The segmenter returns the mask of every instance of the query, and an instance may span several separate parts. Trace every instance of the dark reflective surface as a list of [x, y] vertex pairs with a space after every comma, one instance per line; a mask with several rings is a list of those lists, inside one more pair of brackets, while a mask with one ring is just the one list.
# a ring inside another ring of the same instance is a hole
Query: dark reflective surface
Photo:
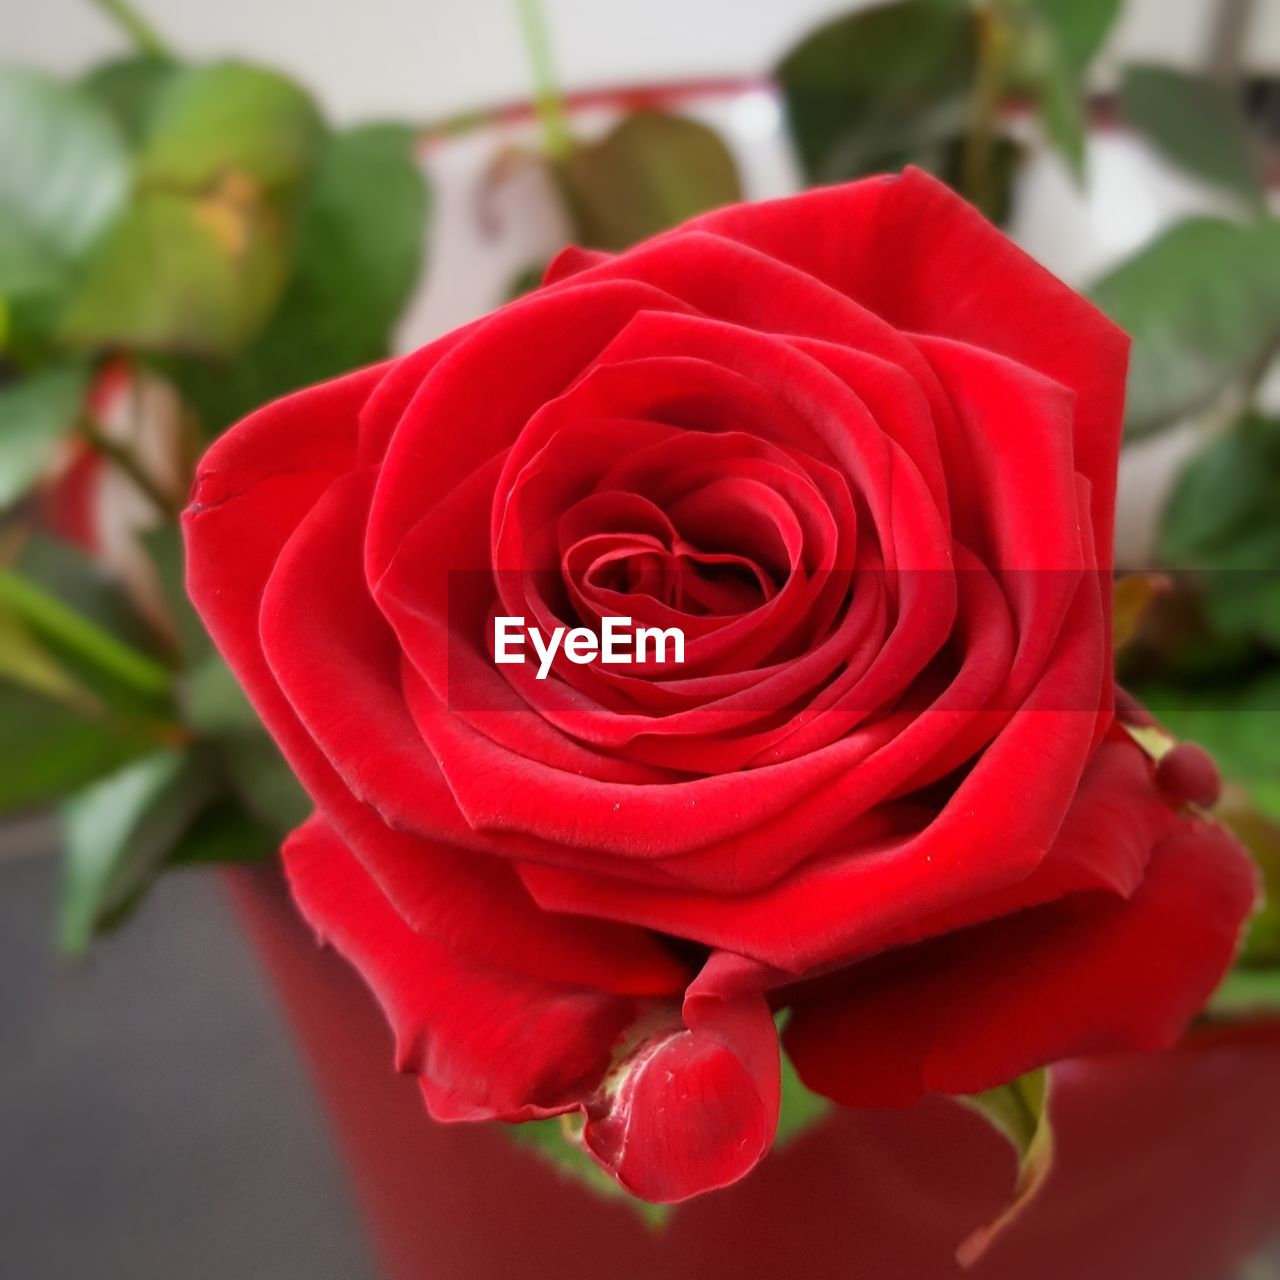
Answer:
[[86, 963], [72, 966], [55, 955], [50, 944], [57, 863], [47, 855], [21, 856], [0, 827], [0, 1276], [17, 1280], [373, 1280], [374, 1270], [311, 1087], [260, 972], [227, 907], [215, 875], [198, 870], [167, 876], [123, 932], [98, 942]]

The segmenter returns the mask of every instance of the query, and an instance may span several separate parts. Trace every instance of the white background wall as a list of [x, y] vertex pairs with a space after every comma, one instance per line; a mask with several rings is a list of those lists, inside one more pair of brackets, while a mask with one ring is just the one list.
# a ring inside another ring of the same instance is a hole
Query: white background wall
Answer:
[[[195, 57], [236, 53], [281, 66], [318, 91], [335, 121], [383, 116], [419, 119], [525, 96], [528, 73], [513, 0], [135, 0], [174, 45]], [[562, 82], [570, 88], [709, 75], [750, 75], [764, 72], [791, 42], [827, 16], [850, 10], [858, 0], [544, 0]], [[68, 72], [123, 48], [121, 36], [88, 0], [0, 0], [0, 58]], [[1215, 0], [1129, 0], [1111, 56], [1142, 57], [1193, 65], [1202, 54]], [[1280, 69], [1280, 0], [1258, 0], [1250, 53], [1254, 63]]]

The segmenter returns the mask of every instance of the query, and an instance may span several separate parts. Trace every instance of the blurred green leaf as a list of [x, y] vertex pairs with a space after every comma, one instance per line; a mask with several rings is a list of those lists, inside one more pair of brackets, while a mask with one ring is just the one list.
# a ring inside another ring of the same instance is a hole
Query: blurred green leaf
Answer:
[[515, 1142], [532, 1150], [556, 1169], [563, 1177], [581, 1184], [603, 1197], [622, 1200], [654, 1230], [660, 1230], [669, 1221], [673, 1206], [648, 1203], [629, 1194], [591, 1158], [579, 1136], [582, 1124], [581, 1117], [565, 1115], [542, 1120], [509, 1125], [509, 1134]]
[[[0, 204], [0, 297], [10, 309], [13, 302], [43, 295], [57, 295], [65, 291], [70, 279], [70, 272], [59, 254], [12, 210]], [[0, 350], [8, 350], [14, 343], [7, 332], [0, 340]], [[11, 322], [6, 328], [18, 327]]]
[[190, 753], [163, 751], [147, 756], [69, 800], [64, 807], [64, 881], [60, 904], [59, 935], [61, 946], [73, 955], [83, 952], [96, 932], [117, 922], [133, 907], [198, 813], [216, 794], [216, 778], [205, 760]]
[[260, 861], [273, 856], [280, 846], [280, 835], [249, 815], [239, 803], [230, 797], [223, 797], [199, 814], [190, 827], [171, 848], [166, 862], [168, 866], [215, 863], [244, 863]]
[[1085, 72], [1111, 29], [1120, 9], [1119, 0], [1001, 0], [1001, 9], [1011, 27], [1010, 88], [1032, 94], [1036, 98], [1042, 124], [1048, 138], [1063, 155], [1078, 178], [1083, 172], [1087, 123]]
[[0, 680], [0, 814], [48, 803], [79, 788], [155, 746], [155, 739], [138, 726], [105, 718], [90, 717], [28, 689]]
[[81, 81], [82, 88], [110, 112], [126, 138], [136, 145], [150, 129], [157, 109], [174, 80], [181, 72], [180, 65], [165, 57], [149, 54], [140, 54], [106, 62], [90, 70]]
[[[59, 671], [60, 698], [72, 709], [130, 738], [154, 745], [158, 736], [173, 733], [169, 671], [157, 661], [152, 651], [155, 637], [138, 615], [117, 583], [107, 577], [94, 562], [70, 545], [39, 535], [28, 535], [7, 569], [0, 571], [0, 608], [11, 614], [36, 643], [45, 660]], [[56, 690], [46, 679], [41, 686], [52, 696]], [[10, 677], [20, 678], [10, 665]]]
[[185, 676], [183, 702], [187, 722], [203, 736], [223, 737], [260, 729], [260, 721], [230, 669], [220, 655], [211, 651], [199, 662], [191, 667]]
[[251, 815], [281, 837], [302, 823], [312, 812], [313, 804], [273, 742], [262, 730], [257, 732], [228, 736], [218, 741], [219, 753], [233, 790]]
[[302, 208], [293, 272], [280, 305], [263, 331], [231, 364], [176, 361], [169, 371], [200, 414], [209, 433], [215, 434], [254, 408], [288, 392], [387, 356], [392, 330], [419, 278], [429, 195], [414, 153], [415, 135], [408, 127], [374, 124], [335, 135], [324, 146]]
[[279, 836], [299, 825], [311, 813], [312, 804], [273, 742], [265, 732], [258, 717], [226, 663], [217, 652], [211, 652], [188, 672], [183, 682], [181, 698], [187, 724], [213, 744], [231, 786], [247, 811]]
[[951, 141], [966, 128], [977, 60], [977, 28], [973, 11], [959, 0], [902, 0], [857, 11], [817, 29], [786, 56], [775, 72], [786, 99], [789, 124], [804, 170], [812, 182], [834, 182], [910, 162], [921, 163], [940, 144]]
[[11, 569], [2, 569], [0, 573], [0, 607], [9, 610], [65, 660], [74, 658], [79, 672], [94, 672], [110, 685], [120, 687], [145, 700], [164, 700], [170, 689], [171, 673], [148, 654], [124, 642], [96, 622], [47, 590], [44, 586]]
[[1225, 433], [1213, 439], [1183, 467], [1162, 516], [1158, 548], [1160, 560], [1171, 567], [1206, 569], [1199, 582], [1202, 610], [1215, 636], [1253, 638], [1280, 650], [1280, 494], [1280, 422], [1249, 413]]
[[1013, 1198], [995, 1221], [974, 1231], [957, 1250], [957, 1259], [965, 1268], [977, 1261], [997, 1236], [1014, 1221], [1040, 1189], [1052, 1166], [1054, 1151], [1054, 1137], [1049, 1111], [1050, 1082], [1048, 1072], [1041, 1068], [1002, 1086], [957, 1100], [981, 1114], [1013, 1147], [1018, 1158], [1018, 1174]]
[[0, 509], [8, 506], [27, 492], [35, 481], [49, 470], [61, 443], [74, 429], [80, 414], [87, 384], [87, 372], [79, 365], [63, 365], [49, 368], [0, 388]]
[[[0, 207], [9, 226], [19, 226], [58, 259], [71, 260], [81, 254], [121, 208], [129, 183], [129, 158], [121, 135], [108, 115], [87, 95], [40, 72], [5, 67], [0, 70]], [[0, 292], [9, 289], [0, 277]]]
[[324, 377], [385, 356], [392, 328], [417, 285], [426, 230], [429, 196], [416, 154], [416, 132], [408, 126], [386, 124], [359, 127], [332, 137], [322, 151], [305, 202], [298, 241], [296, 270], [272, 335], [281, 347], [280, 330], [301, 331], [305, 318], [311, 321], [304, 335], [309, 346], [294, 349], [296, 363], [287, 379]]
[[618, 251], [702, 212], [743, 198], [735, 162], [719, 136], [707, 126], [683, 117], [652, 111], [639, 111], [626, 116], [600, 141], [575, 147], [556, 167], [575, 221], [579, 244]]
[[1163, 513], [1157, 553], [1163, 563], [1176, 567], [1264, 569], [1280, 564], [1280, 421], [1249, 414], [1229, 430], [1211, 440], [1184, 465]]
[[186, 666], [178, 681], [178, 699], [184, 723], [207, 743], [248, 821], [270, 835], [272, 847], [311, 813], [311, 802], [263, 727], [258, 716], [226, 662], [216, 650], [184, 592], [182, 539], [176, 530], [164, 530], [149, 536], [147, 543], [178, 630]]
[[1066, 66], [1078, 77], [1087, 68], [1099, 51], [1113, 28], [1123, 8], [1123, 0], [1030, 0], [1030, 7], [1038, 13], [1054, 36]]
[[228, 186], [197, 197], [155, 190], [141, 194], [88, 261], [86, 281], [71, 305], [65, 321], [65, 338], [80, 345], [119, 345], [154, 351], [183, 351], [217, 355], [234, 352], [259, 330], [278, 301], [286, 273], [285, 229], [276, 214], [263, 206], [251, 189], [241, 190], [232, 180]]
[[781, 1097], [778, 1124], [775, 1140], [775, 1148], [784, 1145], [811, 1129], [828, 1116], [832, 1109], [832, 1103], [827, 1099], [809, 1090], [800, 1079], [788, 1054], [784, 1051], [781, 1055]]
[[1242, 966], [1266, 966], [1280, 968], [1280, 821], [1270, 818], [1256, 807], [1242, 788], [1229, 783], [1224, 789], [1222, 802], [1215, 811], [1215, 817], [1227, 824], [1250, 850], [1261, 871], [1263, 882], [1263, 903], [1250, 924], [1241, 958]]
[[1169, 160], [1197, 177], [1239, 195], [1255, 207], [1262, 208], [1265, 196], [1259, 160], [1247, 131], [1243, 113], [1227, 89], [1205, 78], [1167, 67], [1152, 65], [1127, 66], [1122, 84], [1122, 105], [1128, 120], [1142, 131]]
[[1047, 137], [1063, 156], [1077, 179], [1082, 177], [1084, 169], [1087, 123], [1086, 108], [1080, 84], [1057, 57], [1045, 65], [1041, 76], [1039, 90], [1039, 114]]
[[130, 206], [92, 256], [84, 285], [71, 303], [64, 335], [75, 344], [128, 346], [154, 352], [187, 352], [210, 356], [234, 354], [260, 330], [279, 301], [288, 275], [296, 200], [326, 136], [323, 122], [306, 93], [276, 73], [239, 63], [223, 62], [163, 74], [143, 92], [136, 84], [132, 109], [148, 114], [138, 162], [138, 187]]
[[39, 533], [26, 535], [9, 568], [124, 645], [137, 650], [149, 657], [154, 657], [155, 637], [115, 579], [96, 561], [73, 544]]
[[187, 594], [185, 584], [185, 551], [181, 530], [176, 524], [166, 524], [147, 531], [141, 535], [141, 541], [156, 571], [167, 610], [178, 638], [184, 669], [189, 672], [195, 670], [214, 653], [213, 644]]
[[1280, 967], [1272, 968], [1237, 968], [1228, 975], [1211, 999], [1208, 1012], [1223, 1016], [1254, 1016], [1260, 1014], [1273, 1014], [1280, 1010]]
[[19, 615], [0, 605], [0, 676], [18, 685], [82, 710], [96, 710], [96, 699], [71, 676], [41, 644]]
[[187, 68], [167, 82], [156, 100], [139, 159], [139, 176], [144, 183], [196, 192], [219, 186], [228, 174], [238, 174], [265, 188], [286, 188], [300, 182], [309, 171], [323, 139], [324, 123], [306, 91], [278, 73], [239, 62], [225, 61]]
[[1254, 370], [1280, 340], [1280, 222], [1243, 226], [1208, 217], [1181, 222], [1093, 285], [1092, 297], [1134, 340], [1129, 379], [1126, 432], [1132, 439], [1146, 435], [1209, 403], [1233, 381]]

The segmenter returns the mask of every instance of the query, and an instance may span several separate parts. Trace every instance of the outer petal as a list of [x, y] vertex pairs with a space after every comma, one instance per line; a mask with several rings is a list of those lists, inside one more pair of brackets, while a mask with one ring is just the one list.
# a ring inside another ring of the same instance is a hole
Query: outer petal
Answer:
[[1077, 394], [1076, 447], [1078, 465], [1092, 485], [1095, 538], [1103, 562], [1110, 564], [1117, 462], [1128, 348], [1128, 337], [1095, 307], [1045, 270], [946, 186], [918, 169], [814, 191], [787, 200], [735, 206], [709, 214], [691, 224], [694, 229], [713, 231], [741, 241], [808, 272], [851, 297], [899, 329], [958, 339], [1009, 357], [1074, 390]]
[[731, 1183], [749, 1171], [768, 1151], [776, 1126], [779, 1099], [777, 1039], [769, 1007], [759, 993], [737, 994], [721, 976], [737, 972], [733, 957], [711, 960], [679, 1006], [672, 1001], [629, 999], [580, 985], [546, 982], [476, 963], [410, 929], [324, 820], [314, 817], [286, 842], [285, 861], [295, 899], [313, 928], [352, 962], [375, 993], [396, 1034], [398, 1069], [418, 1074], [430, 1112], [439, 1120], [523, 1120], [576, 1109], [588, 1116], [583, 1136], [591, 1153], [633, 1193], [653, 1201], [675, 1201]]
[[325, 821], [315, 816], [289, 838], [284, 850], [286, 870], [299, 908], [323, 940], [332, 943], [356, 966], [375, 993], [395, 1031], [398, 1069], [422, 1076], [431, 1111], [440, 1119], [513, 1118], [565, 1109], [594, 1086], [609, 1065], [612, 1044], [636, 1018], [639, 1002], [589, 988], [544, 982], [464, 960], [439, 943], [411, 930]]
[[927, 1092], [974, 1093], [1061, 1058], [1122, 1050], [1156, 1050], [1172, 1046], [1229, 968], [1257, 890], [1256, 873], [1246, 853], [1224, 829], [1199, 819], [1185, 818], [1154, 849], [1145, 879], [1129, 901], [1104, 892], [1083, 893], [871, 960], [854, 972], [845, 991], [798, 1006], [787, 1030], [787, 1047], [807, 1085], [847, 1105], [905, 1105]]

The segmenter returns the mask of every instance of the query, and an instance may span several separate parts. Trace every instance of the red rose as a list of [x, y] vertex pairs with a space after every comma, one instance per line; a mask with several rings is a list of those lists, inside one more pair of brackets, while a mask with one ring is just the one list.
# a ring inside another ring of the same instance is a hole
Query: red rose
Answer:
[[[395, 1026], [399, 1067], [418, 1074], [431, 1114], [450, 1121], [583, 1113], [587, 1148], [626, 1186], [648, 1199], [674, 1200], [736, 1180], [768, 1151], [779, 1105], [775, 1009], [792, 1007], [786, 1044], [807, 1083], [846, 1104], [903, 1103], [931, 1091], [976, 1092], [1064, 1055], [1172, 1043], [1230, 964], [1255, 881], [1244, 852], [1167, 785], [1112, 712], [1109, 559], [1126, 344], [1123, 335], [934, 180], [915, 172], [711, 214], [615, 258], [569, 250], [550, 270], [547, 287], [413, 354], [268, 406], [223, 438], [203, 461], [187, 522], [190, 588], [216, 639], [318, 806], [284, 851], [295, 898], [311, 923], [361, 970]], [[492, 659], [494, 616], [523, 616], [547, 631], [622, 615], [687, 633], [685, 662], [621, 667], [556, 658], [549, 678]]]

